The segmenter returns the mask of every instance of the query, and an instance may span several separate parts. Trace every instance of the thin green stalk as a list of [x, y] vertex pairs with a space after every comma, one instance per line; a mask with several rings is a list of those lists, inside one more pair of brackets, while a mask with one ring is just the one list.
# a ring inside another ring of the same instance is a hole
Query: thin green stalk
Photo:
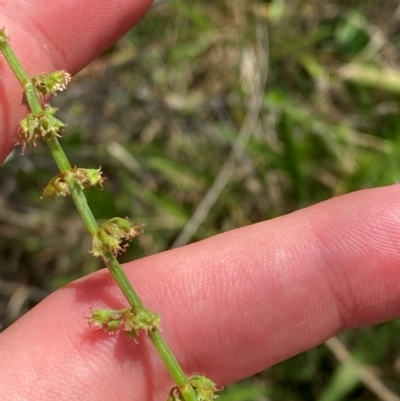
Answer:
[[4, 29], [0, 31], [0, 49], [4, 56], [6, 60], [22, 87], [24, 87], [25, 83], [29, 81], [29, 78], [21, 64], [13, 49], [8, 43], [8, 39], [5, 33]]
[[[184, 387], [189, 383], [187, 377], [179, 364], [169, 348], [166, 344], [162, 336], [159, 331], [149, 332], [149, 337], [153, 345], [159, 354], [165, 365], [172, 367], [169, 371], [174, 381], [180, 389]], [[197, 398], [193, 391], [192, 386], [187, 386], [189, 387], [182, 391], [184, 396], [185, 400], [196, 400]], [[194, 397], [192, 399], [192, 391]], [[186, 392], [186, 394], [183, 393]]]
[[[25, 74], [21, 77], [17, 76], [19, 82], [26, 82], [21, 86], [23, 86], [26, 98], [30, 108], [31, 112], [37, 114], [41, 112], [42, 111], [42, 107], [38, 99], [34, 85], [30, 82], [28, 77], [25, 72], [22, 68], [22, 66], [21, 65], [21, 69], [16, 69], [17, 72], [18, 70], [21, 74]], [[8, 60], [6, 56], [5, 55], [6, 60]]]
[[[67, 183], [71, 191], [71, 196], [82, 219], [85, 225], [91, 236], [93, 236], [99, 229], [97, 222], [87, 202], [87, 199], [81, 187], [77, 184], [76, 184], [72, 178], [66, 178]], [[50, 149], [50, 145], [48, 142], [49, 147]]]
[[123, 293], [129, 302], [131, 306], [136, 308], [143, 306], [143, 304], [139, 296], [134, 289], [130, 283], [124, 271], [121, 267], [119, 263], [113, 254], [108, 254], [106, 262], [107, 267], [120, 288]]
[[[157, 328], [149, 332], [149, 337], [154, 346], [182, 394], [184, 401], [196, 401], [197, 397], [195, 392], [188, 379]], [[24, 90], [26, 101], [30, 109], [33, 114], [39, 114], [44, 111], [39, 101], [35, 88], [8, 42], [4, 30], [0, 30], [0, 49], [11, 68]], [[136, 308], [143, 307], [143, 303], [129, 281], [125, 273], [114, 255], [109, 254], [106, 261], [106, 265], [114, 279], [132, 307]], [[98, 232], [99, 227], [87, 202], [87, 200], [82, 188], [76, 183], [72, 177], [65, 177], [75, 204], [89, 232], [92, 236]], [[61, 173], [71, 170], [71, 165], [60, 144], [56, 137], [45, 140], [56, 163]]]

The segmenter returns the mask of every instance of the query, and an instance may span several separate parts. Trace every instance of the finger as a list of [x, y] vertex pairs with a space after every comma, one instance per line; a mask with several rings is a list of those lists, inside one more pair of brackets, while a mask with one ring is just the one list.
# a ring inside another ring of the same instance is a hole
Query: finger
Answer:
[[[252, 374], [324, 341], [341, 330], [380, 322], [400, 315], [399, 271], [400, 209], [399, 205], [400, 185], [363, 191], [334, 199], [280, 218], [229, 232], [192, 245], [139, 260], [126, 266], [130, 278], [149, 307], [163, 314], [162, 326], [166, 338], [187, 372], [205, 374], [222, 385]], [[144, 338], [138, 346], [123, 336], [108, 336], [88, 329], [82, 316], [92, 307], [103, 305], [115, 308], [126, 304], [104, 270], [71, 284], [54, 294], [1, 335], [0, 345], [2, 364], [0, 392], [11, 400], [10, 391], [18, 388], [20, 399], [30, 393], [30, 399], [50, 400], [56, 390], [60, 401], [73, 394], [83, 400], [118, 399], [122, 400], [163, 399], [171, 383], [153, 350]]]
[[[0, 7], [2, 22], [11, 41], [12, 46], [21, 60], [29, 75], [52, 71], [58, 69], [64, 69], [73, 74], [83, 67], [130, 29], [145, 12], [151, 4], [151, 0], [109, 0], [105, 1], [95, 0], [70, 0], [48, 1], [29, 0], [21, 2], [15, 1], [1, 2]], [[21, 107], [21, 96], [22, 90], [3, 59], [0, 56], [0, 164], [12, 149], [19, 121], [25, 110]]]

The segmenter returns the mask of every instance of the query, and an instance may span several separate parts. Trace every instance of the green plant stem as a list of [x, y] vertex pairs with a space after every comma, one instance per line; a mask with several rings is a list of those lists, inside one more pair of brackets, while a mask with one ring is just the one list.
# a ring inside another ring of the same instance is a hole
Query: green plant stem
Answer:
[[174, 381], [181, 390], [181, 392], [185, 400], [189, 401], [190, 400], [196, 401], [197, 399], [196, 395], [189, 383], [188, 379], [184, 372], [171, 351], [165, 342], [162, 336], [159, 331], [149, 332], [149, 338], [157, 351], [160, 357], [163, 361], [165, 365], [169, 367], [173, 367], [173, 369], [169, 369], [169, 373], [170, 373]]
[[[185, 401], [197, 401], [197, 396], [188, 379], [178, 362], [164, 340], [159, 331], [155, 330], [149, 333], [149, 337], [151, 341], [182, 394]], [[36, 114], [41, 113], [43, 109], [39, 101], [35, 88], [8, 42], [4, 30], [0, 30], [0, 50], [3, 54], [5, 58], [24, 90], [27, 102], [32, 113]], [[132, 307], [143, 307], [143, 303], [129, 281], [125, 273], [116, 258], [110, 254], [106, 263], [108, 269], [116, 282]], [[81, 187], [74, 182], [72, 178], [65, 178], [70, 189], [73, 200], [89, 232], [92, 236], [98, 231], [99, 227], [87, 202], [86, 197]], [[45, 140], [60, 171], [64, 172], [71, 169], [71, 165], [60, 144], [56, 137]]]
[[8, 43], [8, 39], [3, 28], [0, 32], [0, 49], [4, 56], [11, 69], [18, 80], [22, 87], [24, 87], [25, 83], [28, 82], [29, 78], [21, 64], [13, 49]]
[[132, 307], [136, 308], [144, 306], [140, 298], [130, 283], [126, 275], [115, 256], [110, 253], [107, 256], [107, 260], [105, 260], [107, 267], [123, 293], [129, 302]]

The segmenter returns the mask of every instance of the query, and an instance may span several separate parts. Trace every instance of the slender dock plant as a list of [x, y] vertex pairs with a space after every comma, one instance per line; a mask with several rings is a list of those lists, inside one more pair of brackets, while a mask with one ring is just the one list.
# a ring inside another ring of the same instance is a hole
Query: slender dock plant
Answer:
[[37, 75], [33, 77], [28, 76], [12, 48], [4, 29], [0, 29], [0, 50], [23, 89], [22, 101], [28, 111], [27, 116], [21, 121], [16, 143], [22, 146], [22, 152], [30, 144], [35, 146], [39, 140], [46, 143], [58, 167], [60, 173], [51, 179], [43, 192], [42, 197], [71, 196], [82, 219], [92, 239], [92, 248], [90, 252], [96, 257], [101, 257], [104, 263], [129, 303], [129, 307], [120, 310], [94, 309], [88, 323], [98, 325], [102, 330], [112, 333], [122, 330], [135, 340], [142, 331], [148, 336], [170, 374], [176, 385], [169, 393], [167, 401], [209, 401], [215, 398], [215, 383], [209, 379], [199, 375], [187, 376], [184, 372], [160, 333], [160, 316], [146, 308], [118, 262], [117, 256], [127, 248], [129, 241], [141, 234], [141, 227], [126, 218], [114, 217], [99, 226], [89, 206], [84, 192], [85, 188], [97, 185], [102, 186], [104, 179], [100, 168], [96, 169], [72, 167], [62, 148], [59, 139], [67, 126], [55, 116], [56, 109], [47, 104], [43, 106], [40, 100], [65, 89], [71, 78], [67, 72], [61, 71]]

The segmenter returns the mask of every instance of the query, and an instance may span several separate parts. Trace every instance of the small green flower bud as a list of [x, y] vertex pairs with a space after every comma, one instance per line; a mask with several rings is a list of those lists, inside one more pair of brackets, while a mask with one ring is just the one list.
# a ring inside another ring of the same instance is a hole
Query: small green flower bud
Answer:
[[104, 223], [93, 237], [92, 249], [91, 251], [94, 256], [100, 256], [107, 259], [107, 253], [111, 253], [115, 256], [125, 251], [127, 246], [126, 242], [130, 241], [137, 236], [141, 234], [140, 226], [136, 226], [128, 219], [116, 217], [109, 220]]
[[125, 326], [125, 330], [131, 337], [136, 338], [139, 332], [143, 332], [147, 333], [154, 330], [158, 329], [159, 324], [161, 319], [161, 316], [143, 307], [140, 308], [132, 309], [131, 312], [126, 314]]
[[216, 398], [215, 391], [218, 391], [216, 387], [216, 383], [209, 379], [203, 376], [198, 375], [194, 375], [188, 380], [194, 389], [196, 393], [197, 397], [197, 401], [211, 401]]
[[24, 152], [27, 144], [31, 142], [33, 146], [36, 146], [36, 140], [41, 138], [39, 128], [39, 124], [37, 118], [35, 118], [33, 114], [30, 114], [20, 122], [20, 127], [19, 132], [17, 138], [17, 142], [23, 146], [23, 152]]
[[88, 184], [91, 186], [98, 184], [101, 186], [105, 179], [102, 175], [101, 168], [97, 168], [99, 169], [86, 169], [87, 179]]
[[60, 137], [59, 133], [65, 126], [65, 124], [53, 116], [57, 110], [57, 109], [48, 106], [37, 114], [30, 113], [28, 116], [21, 121], [19, 132], [17, 138], [17, 142], [23, 146], [23, 152], [25, 149], [27, 144], [31, 143], [36, 147], [36, 139], [50, 139], [53, 137]]
[[123, 252], [124, 248], [120, 245], [122, 241], [121, 240], [120, 238], [110, 235], [106, 232], [100, 228], [98, 236], [102, 243], [104, 247], [108, 248], [114, 255], [118, 255], [118, 254]]
[[130, 308], [120, 310], [102, 309], [93, 309], [91, 317], [89, 319], [89, 325], [95, 324], [99, 327], [106, 332], [111, 333], [117, 331], [120, 327], [123, 321], [124, 316], [126, 312], [130, 311]]
[[32, 77], [31, 81], [35, 88], [38, 94], [45, 96], [51, 94], [55, 95], [57, 91], [63, 91], [67, 86], [71, 79], [71, 75], [63, 70], [59, 70], [52, 73], [45, 73], [37, 75]]
[[42, 194], [42, 198], [51, 196], [53, 197], [66, 196], [70, 195], [70, 190], [67, 183], [64, 180], [64, 174], [62, 173], [58, 175], [54, 177], [53, 177], [44, 189]]
[[[102, 185], [104, 179], [101, 175], [100, 169], [85, 169], [76, 167], [68, 171], [63, 172], [52, 178], [48, 184], [45, 188], [43, 192], [42, 197], [56, 196], [66, 196], [72, 194], [66, 181], [66, 177], [71, 178], [83, 189], [96, 184]], [[103, 239], [107, 242], [107, 237]]]
[[142, 233], [141, 226], [135, 226], [129, 219], [125, 218], [116, 217], [111, 219], [104, 224], [104, 229], [112, 235], [118, 236], [123, 239], [128, 240], [128, 241], [138, 236]]
[[102, 241], [99, 237], [99, 232], [98, 232], [93, 236], [92, 243], [92, 248], [90, 252], [91, 253], [96, 257], [101, 257], [107, 259], [106, 252], [107, 254], [107, 250], [104, 246]]
[[220, 390], [216, 388], [216, 383], [205, 377], [197, 375], [195, 375], [189, 378], [189, 383], [184, 386], [172, 388], [169, 394], [167, 401], [184, 401], [183, 393], [187, 387], [191, 386], [195, 392], [197, 401], [211, 401], [218, 397], [214, 392]]
[[54, 117], [55, 112], [56, 113], [57, 109], [47, 105], [39, 115], [39, 120], [41, 132], [41, 136], [46, 139], [56, 136], [59, 137], [59, 132], [66, 126], [63, 122]]
[[160, 320], [160, 316], [142, 307], [137, 309], [133, 308], [127, 308], [119, 310], [103, 309], [96, 309], [92, 310], [92, 314], [89, 320], [89, 325], [94, 324], [98, 325], [103, 331], [110, 333], [114, 332], [122, 328], [127, 334], [135, 339], [137, 338], [140, 332], [148, 333], [149, 331], [157, 329]]
[[74, 180], [82, 189], [90, 187], [99, 184], [102, 188], [102, 184], [106, 178], [102, 177], [101, 168], [95, 169], [87, 169], [74, 167], [70, 173]]
[[124, 252], [125, 248], [124, 246], [121, 246], [122, 241], [119, 237], [115, 237], [107, 233], [104, 229], [100, 228], [93, 236], [91, 253], [97, 257], [101, 257], [107, 260], [108, 258], [107, 254], [110, 253], [116, 256], [119, 254]]

